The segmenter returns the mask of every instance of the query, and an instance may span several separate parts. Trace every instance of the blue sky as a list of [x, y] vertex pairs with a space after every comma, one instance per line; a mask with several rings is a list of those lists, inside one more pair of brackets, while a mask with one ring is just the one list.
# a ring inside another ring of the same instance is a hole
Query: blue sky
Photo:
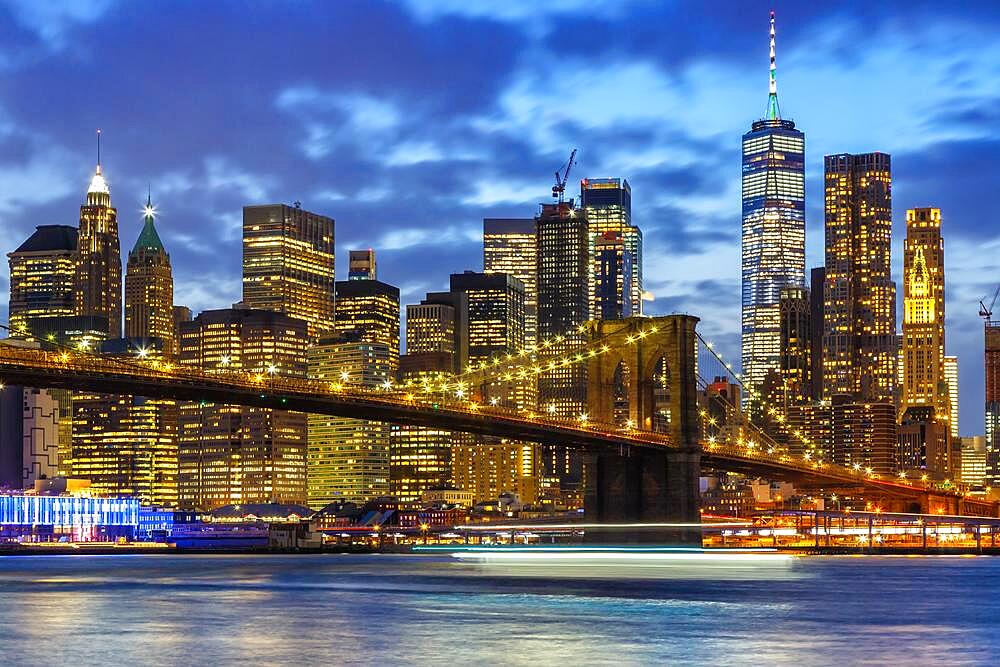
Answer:
[[685, 311], [702, 316], [701, 330], [738, 359], [740, 134], [765, 110], [767, 87], [767, 12], [773, 6], [778, 14], [778, 83], [782, 111], [807, 134], [808, 266], [822, 264], [822, 156], [828, 153], [882, 150], [893, 154], [896, 272], [899, 281], [905, 208], [932, 205], [943, 208], [947, 274], [948, 350], [960, 356], [962, 433], [982, 432], [982, 330], [976, 302], [1000, 280], [996, 158], [1000, 153], [1000, 5], [970, 2], [631, 2], [440, 0], [301, 2], [91, 2], [0, 2], [0, 249], [13, 250], [37, 224], [75, 224], [94, 161], [94, 129], [103, 128], [105, 165], [126, 251], [138, 236], [147, 182], [162, 213], [157, 225], [175, 264], [176, 301], [198, 309], [225, 306], [240, 298], [240, 224], [243, 204], [294, 200], [337, 219], [338, 274], [344, 276], [347, 248], [376, 247], [381, 278], [400, 286], [404, 303], [446, 286], [449, 272], [481, 268], [481, 221], [484, 216], [530, 216], [547, 199], [553, 173], [574, 146], [580, 150], [574, 177], [623, 176], [632, 183], [635, 221], [645, 232], [645, 272], [652, 314]]

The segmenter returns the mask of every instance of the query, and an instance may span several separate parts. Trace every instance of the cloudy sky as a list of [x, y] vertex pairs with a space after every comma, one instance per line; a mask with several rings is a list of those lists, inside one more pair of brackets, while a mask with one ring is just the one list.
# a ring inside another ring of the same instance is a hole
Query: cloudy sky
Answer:
[[94, 130], [102, 127], [104, 165], [119, 212], [123, 250], [130, 248], [141, 227], [140, 209], [148, 182], [162, 214], [157, 224], [174, 262], [177, 301], [197, 309], [226, 306], [240, 298], [240, 240], [242, 204], [293, 201], [337, 219], [338, 275], [344, 275], [347, 248], [376, 247], [381, 278], [400, 286], [405, 303], [446, 285], [449, 272], [481, 268], [481, 223], [483, 216], [530, 216], [548, 196], [552, 175], [574, 147], [580, 149], [574, 177], [623, 176], [632, 183], [635, 221], [645, 232], [645, 272], [653, 314], [683, 311], [702, 316], [702, 330], [738, 359], [740, 223], [740, 136], [766, 109], [768, 8], [778, 12], [778, 81], [782, 113], [796, 121], [807, 137], [808, 265], [822, 264], [822, 156], [834, 152], [888, 151], [893, 156], [896, 272], [899, 279], [905, 208], [932, 205], [943, 208], [947, 255], [948, 350], [960, 356], [963, 434], [982, 433], [982, 330], [977, 301], [1000, 281], [997, 160], [1000, 155], [1000, 5], [981, 2], [804, 3], [533, 0], [439, 0], [302, 2], [0, 2], [0, 249], [11, 251], [39, 224], [75, 224], [95, 160]]

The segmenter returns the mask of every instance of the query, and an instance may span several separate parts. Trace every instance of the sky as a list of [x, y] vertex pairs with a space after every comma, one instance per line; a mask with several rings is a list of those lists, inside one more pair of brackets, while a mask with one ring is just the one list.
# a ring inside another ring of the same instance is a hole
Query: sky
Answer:
[[[0, 250], [11, 252], [40, 224], [75, 224], [96, 159], [95, 129], [102, 128], [102, 160], [118, 215], [124, 256], [140, 232], [147, 185], [160, 212], [157, 225], [174, 265], [176, 302], [197, 310], [225, 307], [241, 298], [241, 208], [249, 204], [301, 201], [303, 208], [335, 217], [338, 277], [346, 276], [347, 249], [374, 247], [381, 279], [399, 286], [404, 305], [447, 286], [449, 273], [482, 269], [482, 217], [531, 217], [549, 197], [554, 172], [579, 148], [571, 182], [583, 177], [625, 177], [632, 185], [634, 222], [644, 230], [647, 313], [689, 312], [702, 318], [699, 327], [733, 361], [739, 358], [740, 270], [740, 137], [767, 107], [768, 10], [777, 12], [777, 75], [781, 112], [807, 134], [807, 269], [823, 263], [822, 164], [825, 153], [884, 151], [893, 155], [894, 279], [900, 280], [906, 208], [940, 206], [946, 247], [947, 351], [960, 357], [960, 427], [965, 436], [983, 432], [983, 332], [977, 302], [1000, 282], [997, 158], [1000, 154], [1000, 5], [986, 2], [713, 2], [533, 0], [454, 0], [241, 2], [0, 2]], [[0, 290], [8, 289], [5, 263]]]

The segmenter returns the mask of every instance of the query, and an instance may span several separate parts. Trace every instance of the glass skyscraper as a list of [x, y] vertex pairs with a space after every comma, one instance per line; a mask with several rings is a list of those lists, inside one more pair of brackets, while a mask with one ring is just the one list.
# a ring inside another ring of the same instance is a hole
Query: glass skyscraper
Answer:
[[805, 229], [804, 134], [796, 129], [793, 121], [781, 118], [777, 98], [774, 49], [774, 16], [772, 11], [770, 51], [771, 61], [768, 105], [765, 117], [752, 123], [751, 130], [742, 137], [742, 370], [744, 381], [751, 386], [760, 387], [769, 371], [780, 369], [780, 294], [784, 287], [805, 287]]

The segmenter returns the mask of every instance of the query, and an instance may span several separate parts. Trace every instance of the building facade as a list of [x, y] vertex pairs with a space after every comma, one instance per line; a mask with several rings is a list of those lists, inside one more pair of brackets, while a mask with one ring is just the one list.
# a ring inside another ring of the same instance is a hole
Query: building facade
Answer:
[[349, 250], [349, 269], [348, 280], [377, 280], [377, 267], [374, 249], [369, 249], [365, 250]]
[[537, 263], [538, 247], [536, 223], [535, 219], [485, 218], [483, 232], [484, 259], [483, 264], [485, 273], [504, 273], [515, 277], [523, 284], [525, 297], [524, 314], [525, 343], [529, 345], [537, 342], [538, 330], [538, 267]]
[[380, 281], [373, 280], [352, 280], [336, 282], [336, 304], [335, 327], [336, 335], [346, 339], [379, 344], [386, 346], [389, 356], [389, 371], [393, 376], [398, 368], [400, 347], [400, 305], [398, 288]]
[[[308, 505], [316, 510], [334, 502], [351, 502], [361, 504], [389, 494], [389, 441], [390, 427], [388, 423], [366, 420], [313, 414], [308, 416]], [[322, 339], [308, 350], [308, 375], [310, 379], [331, 382], [339, 386], [373, 388], [381, 386], [391, 379], [389, 348], [383, 343], [336, 338]]]
[[47, 390], [10, 385], [0, 389], [0, 488], [12, 490], [33, 488], [35, 480], [58, 476], [60, 406]]
[[[179, 444], [179, 500], [182, 507], [208, 509], [225, 505], [264, 502], [304, 503], [306, 499], [306, 414], [262, 408], [204, 403], [182, 403], [180, 409]], [[209, 373], [246, 372], [258, 373], [265, 377], [276, 374], [292, 377], [305, 377], [307, 368], [306, 354], [310, 339], [307, 322], [278, 313], [243, 308], [204, 311], [190, 322], [181, 322], [180, 364], [195, 366]]]
[[75, 315], [75, 296], [77, 237], [77, 228], [63, 225], [44, 225], [37, 227], [35, 232], [14, 251], [8, 254], [10, 274], [9, 311], [10, 337], [28, 339], [35, 337], [31, 332], [37, 328], [36, 321], [49, 318], [68, 317]]
[[770, 30], [771, 65], [768, 104], [764, 118], [752, 122], [751, 129], [742, 136], [742, 269], [741, 361], [744, 380], [751, 387], [760, 388], [770, 372], [778, 372], [780, 367], [780, 295], [783, 287], [805, 287], [805, 135], [792, 121], [781, 117], [778, 104], [775, 74], [775, 26], [772, 12]]
[[622, 319], [638, 313], [637, 303], [633, 297], [633, 272], [632, 255], [621, 232], [610, 231], [597, 234], [593, 241], [593, 278], [591, 282], [593, 292], [592, 317], [600, 320]]
[[986, 483], [991, 486], [1000, 487], [1000, 321], [986, 319], [984, 326], [984, 339], [985, 411], [985, 438], [987, 453], [987, 476]]
[[307, 211], [296, 205], [270, 204], [243, 207], [243, 300], [250, 308], [282, 313], [307, 322], [311, 336], [315, 337], [333, 330], [335, 265], [334, 258], [335, 221], [331, 218]]
[[867, 401], [895, 400], [897, 380], [896, 289], [891, 274], [891, 157], [883, 152], [856, 155], [844, 154], [825, 156], [825, 293], [823, 352], [825, 399], [837, 394], [846, 394]]
[[810, 290], [799, 287], [787, 287], [782, 289], [779, 301], [780, 323], [780, 373], [782, 384], [781, 390], [782, 408], [787, 412], [788, 406], [810, 402], [813, 394], [812, 359], [812, 330], [811, 323]]

